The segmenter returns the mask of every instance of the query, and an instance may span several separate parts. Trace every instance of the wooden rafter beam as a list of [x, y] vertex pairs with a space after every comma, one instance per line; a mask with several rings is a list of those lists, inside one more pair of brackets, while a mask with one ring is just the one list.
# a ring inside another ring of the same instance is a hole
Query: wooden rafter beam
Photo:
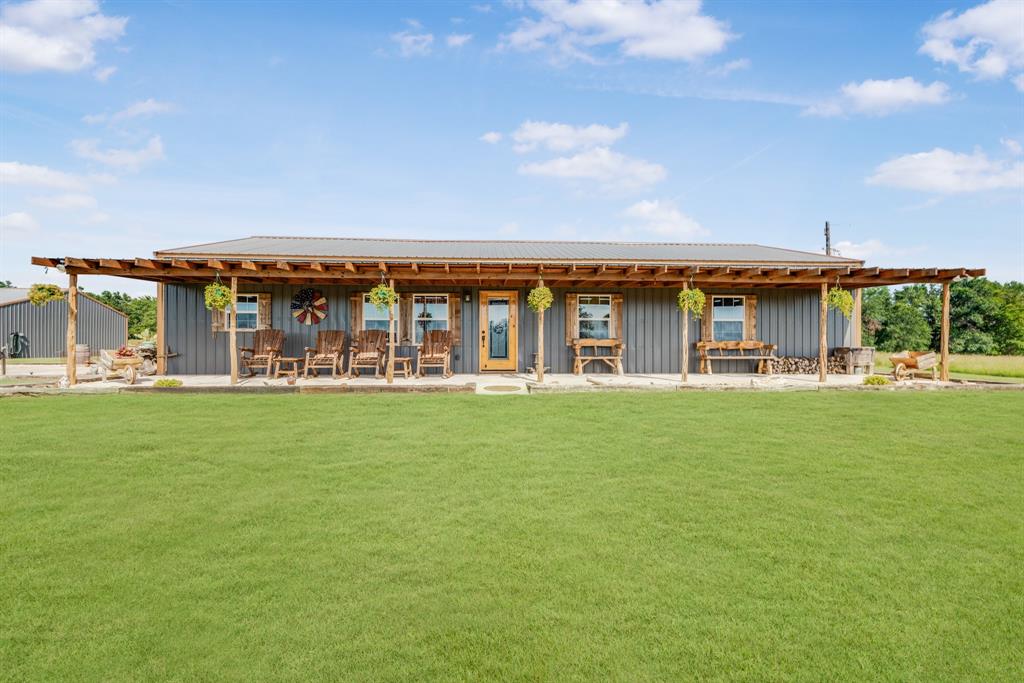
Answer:
[[261, 269], [259, 265], [252, 261], [244, 260], [241, 263], [241, 267], [243, 270], [254, 271], [259, 272]]
[[172, 259], [171, 264], [173, 267], [188, 270], [193, 270], [194, 266], [192, 262], [186, 260], [180, 259]]
[[99, 261], [101, 267], [111, 268], [119, 270], [124, 270], [126, 266], [120, 261], [115, 259], [105, 259], [101, 258]]

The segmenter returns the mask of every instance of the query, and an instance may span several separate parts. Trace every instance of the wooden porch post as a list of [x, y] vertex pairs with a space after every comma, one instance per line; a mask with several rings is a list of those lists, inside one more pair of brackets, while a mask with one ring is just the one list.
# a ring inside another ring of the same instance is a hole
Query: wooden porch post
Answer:
[[156, 345], [157, 349], [156, 366], [156, 371], [158, 375], [166, 375], [166, 369], [165, 326], [165, 283], [159, 281], [157, 288], [156, 335]]
[[820, 286], [819, 327], [819, 382], [824, 384], [827, 380], [827, 306], [828, 286], [827, 282], [822, 282]]
[[[688, 335], [689, 311], [688, 308], [682, 312], [681, 347], [681, 381], [685, 384], [688, 380]], [[689, 284], [684, 282], [683, 289], [685, 291], [689, 289]]]
[[940, 377], [941, 381], [949, 381], [949, 347], [950, 325], [950, 282], [944, 282], [942, 286], [942, 303], [941, 336], [940, 346], [941, 360]]
[[[540, 384], [544, 382], [544, 322], [545, 312], [542, 307], [538, 312], [538, 332], [537, 369], [536, 367], [537, 380]], [[538, 283], [538, 287], [544, 287], [544, 282], [542, 276]]]
[[[389, 353], [386, 374], [386, 382], [391, 385], [394, 380], [394, 361], [396, 345], [395, 339], [396, 333], [394, 315], [394, 305], [389, 306], [389, 340], [388, 344], [389, 348]], [[392, 278], [389, 282], [389, 287], [394, 291], [395, 283]]]
[[852, 346], [856, 347], [860, 347], [862, 343], [862, 296], [863, 288], [856, 288], [854, 295], [854, 311], [853, 315]]
[[236, 276], [232, 276], [231, 281], [231, 302], [226, 321], [229, 327], [230, 361], [230, 384], [235, 385], [238, 383], [239, 373], [238, 350], [237, 345], [237, 317], [236, 313], [237, 307], [237, 288], [238, 280]]
[[68, 287], [67, 302], [68, 316], [67, 320], [66, 343], [67, 349], [66, 370], [69, 386], [77, 384], [77, 369], [75, 353], [76, 349], [77, 335], [78, 294], [77, 279], [77, 274], [70, 274]]

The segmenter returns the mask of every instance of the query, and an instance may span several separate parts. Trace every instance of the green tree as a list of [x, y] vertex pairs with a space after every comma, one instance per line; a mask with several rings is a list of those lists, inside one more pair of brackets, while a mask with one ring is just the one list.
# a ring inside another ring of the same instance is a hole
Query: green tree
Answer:
[[129, 335], [134, 338], [140, 338], [145, 334], [154, 332], [156, 328], [156, 299], [152, 296], [133, 297], [123, 292], [104, 291], [98, 295], [94, 295], [96, 299], [128, 315], [128, 327]]
[[1010, 282], [1003, 285], [999, 295], [1000, 303], [1000, 318], [993, 330], [993, 334], [999, 353], [1013, 355], [1024, 355], [1024, 283], [1018, 282]]
[[13, 286], [10, 280], [3, 280], [1, 281], [0, 282], [0, 288], [12, 288]]
[[997, 346], [993, 333], [998, 326], [1001, 318], [999, 295], [1001, 289], [1000, 285], [985, 278], [973, 278], [952, 283], [950, 294], [950, 350], [954, 353], [991, 354], [997, 353]]
[[888, 311], [884, 326], [877, 336], [879, 348], [886, 351], [911, 350], [922, 350], [930, 348], [931, 338], [931, 329], [925, 316], [920, 309], [905, 301], [894, 301], [891, 307]]
[[883, 329], [890, 309], [892, 305], [892, 300], [889, 289], [885, 287], [866, 288], [862, 294], [862, 313], [861, 317], [862, 331], [862, 343], [867, 346], [878, 346], [878, 335]]

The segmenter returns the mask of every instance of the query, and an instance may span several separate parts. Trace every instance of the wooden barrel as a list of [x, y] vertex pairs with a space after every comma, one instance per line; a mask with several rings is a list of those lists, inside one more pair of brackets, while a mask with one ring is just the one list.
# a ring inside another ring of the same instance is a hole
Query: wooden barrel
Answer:
[[90, 347], [86, 344], [76, 344], [75, 349], [75, 361], [77, 365], [85, 365], [89, 363], [90, 359]]

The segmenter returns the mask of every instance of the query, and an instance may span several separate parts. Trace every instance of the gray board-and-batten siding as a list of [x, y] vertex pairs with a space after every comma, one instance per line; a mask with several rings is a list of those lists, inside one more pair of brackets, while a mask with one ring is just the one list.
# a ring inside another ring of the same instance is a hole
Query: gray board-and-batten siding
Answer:
[[[39, 308], [25, 299], [0, 305], [0, 345], [9, 345], [11, 333], [17, 332], [28, 340], [27, 352], [22, 356], [28, 358], [66, 357], [66, 342], [68, 309], [66, 300], [53, 301]], [[127, 316], [81, 294], [78, 298], [77, 343], [89, 345], [92, 355], [97, 355], [100, 348], [116, 349], [127, 343]]]
[[[680, 372], [680, 314], [676, 304], [677, 290], [670, 288], [623, 288], [624, 371], [630, 374]], [[225, 374], [229, 372], [229, 333], [211, 331], [211, 314], [204, 306], [202, 285], [167, 284], [165, 288], [165, 342], [171, 355], [167, 365], [167, 374]], [[764, 342], [777, 344], [779, 356], [818, 356], [819, 291], [815, 290], [752, 290], [709, 290], [707, 294], [751, 294], [757, 296], [756, 337]], [[328, 300], [327, 317], [318, 325], [307, 326], [292, 319], [289, 304], [301, 285], [239, 285], [240, 293], [271, 293], [272, 327], [285, 330], [285, 356], [302, 356], [305, 346], [315, 346], [316, 332], [322, 329], [349, 329], [349, 296], [366, 289], [340, 286], [318, 286]], [[453, 372], [468, 374], [479, 373], [479, 292], [490, 288], [397, 287], [399, 293], [459, 293], [462, 298], [461, 344], [453, 351]], [[554, 289], [554, 305], [545, 313], [545, 363], [555, 374], [572, 372], [572, 351], [565, 344], [565, 296], [566, 292], [608, 293], [612, 290]], [[519, 372], [531, 366], [536, 348], [536, 315], [525, 306], [528, 289], [519, 289]], [[839, 312], [828, 310], [828, 347], [851, 346], [852, 333], [850, 324]], [[715, 372], [754, 372], [754, 363], [748, 361], [717, 362]], [[701, 321], [691, 318], [689, 333], [691, 343], [700, 339]], [[240, 332], [237, 339], [241, 347], [251, 342], [253, 334]], [[416, 347], [399, 346], [399, 355], [415, 357]], [[700, 362], [691, 348], [690, 371], [697, 371]], [[586, 372], [603, 372], [604, 364], [591, 364]]]

